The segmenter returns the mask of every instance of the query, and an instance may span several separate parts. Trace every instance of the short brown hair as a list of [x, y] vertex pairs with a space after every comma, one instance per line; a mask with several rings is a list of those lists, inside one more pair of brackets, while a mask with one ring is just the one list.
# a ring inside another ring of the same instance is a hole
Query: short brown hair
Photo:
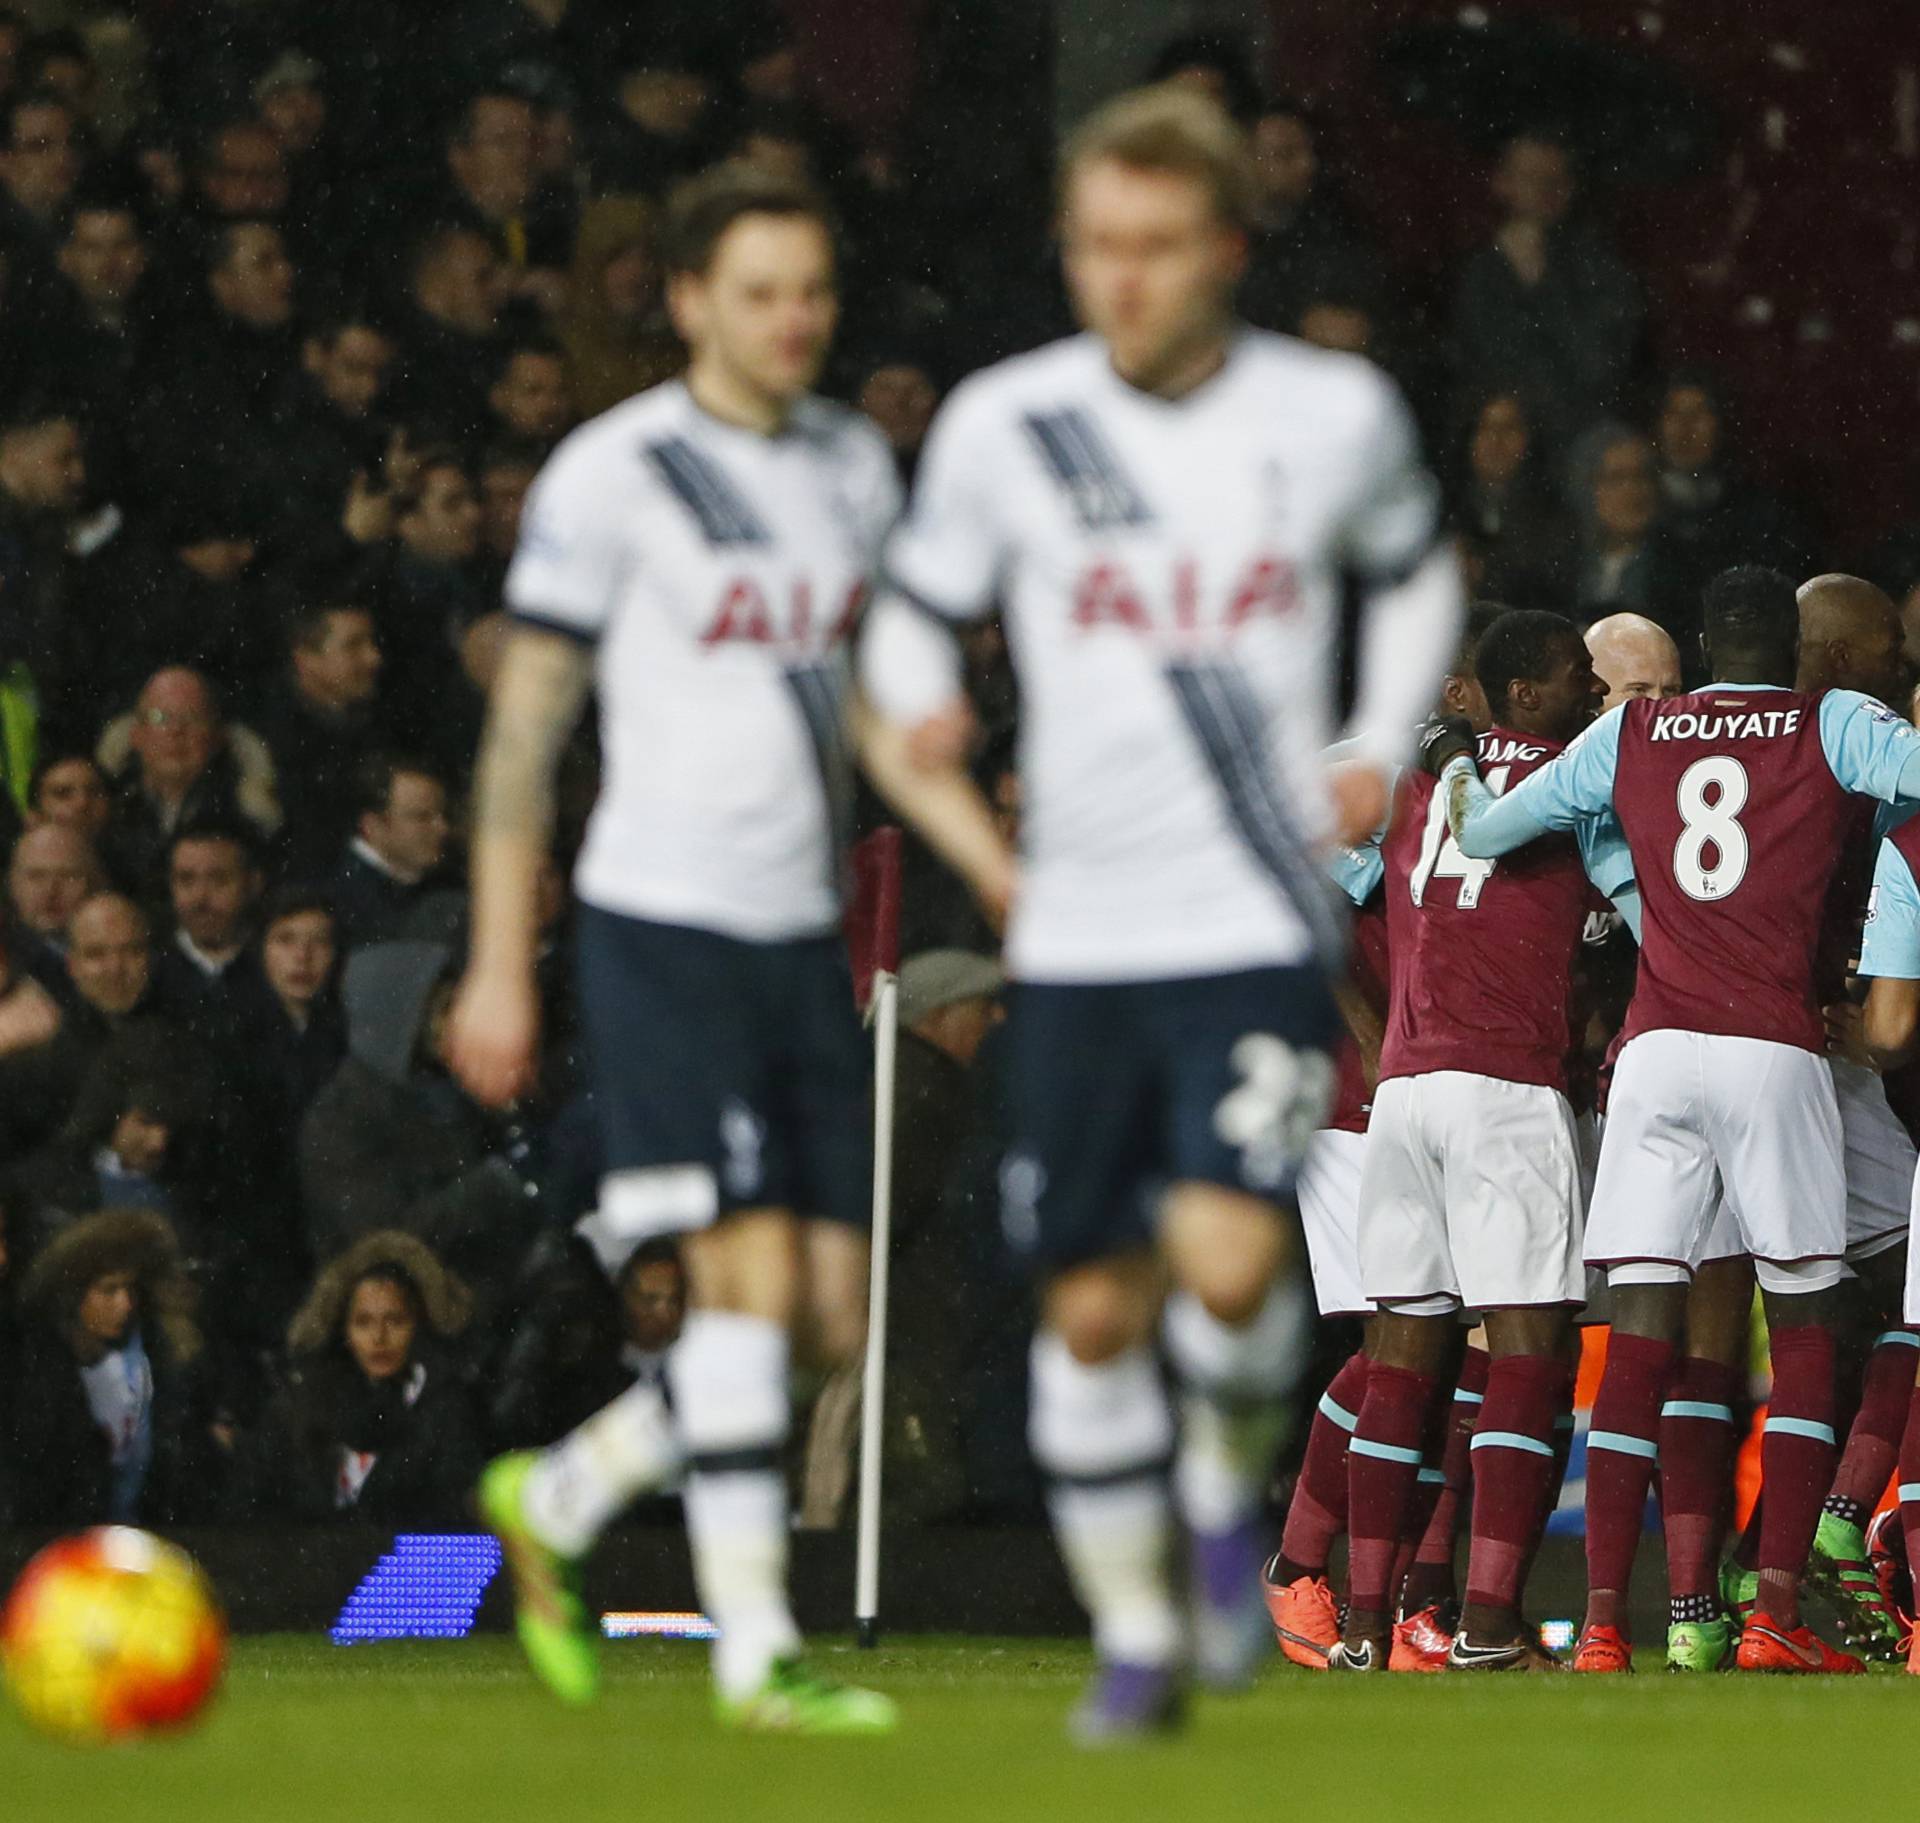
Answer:
[[710, 267], [719, 242], [737, 221], [750, 215], [811, 219], [832, 241], [836, 227], [826, 198], [811, 185], [743, 159], [720, 163], [679, 185], [669, 199], [659, 250], [668, 274], [704, 274]]
[[1062, 188], [1083, 165], [1106, 160], [1139, 170], [1172, 173], [1197, 180], [1209, 191], [1218, 218], [1231, 227], [1247, 230], [1255, 223], [1258, 187], [1250, 141], [1220, 104], [1186, 84], [1164, 83], [1124, 93], [1097, 109], [1076, 127], [1064, 145], [1060, 168]]

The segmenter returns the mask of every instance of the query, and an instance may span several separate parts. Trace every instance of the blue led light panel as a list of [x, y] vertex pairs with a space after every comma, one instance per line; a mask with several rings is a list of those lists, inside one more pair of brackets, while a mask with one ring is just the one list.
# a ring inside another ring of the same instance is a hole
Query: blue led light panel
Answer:
[[350, 1596], [329, 1633], [334, 1644], [345, 1645], [366, 1641], [417, 1638], [464, 1638], [470, 1633], [482, 1598], [502, 1564], [499, 1543], [487, 1534], [413, 1534], [399, 1536]]

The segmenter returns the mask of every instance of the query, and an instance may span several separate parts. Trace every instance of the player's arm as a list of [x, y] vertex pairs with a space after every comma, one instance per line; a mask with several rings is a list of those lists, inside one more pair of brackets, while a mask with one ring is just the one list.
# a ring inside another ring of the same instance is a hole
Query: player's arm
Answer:
[[1904, 807], [1920, 803], [1920, 732], [1878, 700], [1856, 692], [1835, 690], [1827, 693], [1820, 701], [1819, 722], [1822, 747], [1834, 776], [1844, 789]]
[[1332, 985], [1333, 997], [1344, 1024], [1358, 1051], [1365, 1083], [1370, 1092], [1377, 1087], [1380, 1055], [1384, 1041], [1385, 1022], [1380, 1013], [1350, 981], [1336, 979]]
[[553, 827], [555, 782], [562, 752], [580, 713], [591, 677], [592, 650], [565, 634], [519, 626], [510, 632], [500, 659], [475, 775], [471, 867], [471, 939], [468, 966], [453, 1009], [450, 1035], [453, 1064], [470, 1091], [486, 1106], [505, 1105], [531, 1086], [538, 1035], [538, 1002], [534, 979], [538, 923], [534, 887]]
[[622, 479], [578, 433], [556, 452], [531, 489], [505, 591], [515, 619], [499, 660], [475, 774], [470, 864], [472, 930], [467, 968], [452, 1010], [449, 1034], [452, 1064], [471, 1093], [485, 1105], [505, 1105], [531, 1085], [535, 1066], [539, 1014], [534, 972], [537, 938], [535, 883], [553, 826], [555, 787], [561, 756], [589, 690], [596, 640], [609, 621], [623, 581], [626, 557], [622, 531], [632, 515]]
[[852, 727], [863, 764], [878, 793], [967, 881], [991, 916], [1003, 921], [1013, 892], [1015, 860], [986, 799], [966, 768], [975, 725], [965, 692], [957, 628], [991, 609], [1003, 565], [1003, 552], [987, 478], [995, 472], [991, 425], [976, 389], [962, 386], [942, 409], [930, 433], [910, 508], [888, 544], [881, 583], [861, 629]]
[[1481, 782], [1471, 754], [1458, 754], [1442, 765], [1439, 788], [1444, 792], [1450, 829], [1462, 854], [1477, 859], [1494, 859], [1546, 834], [1574, 832], [1609, 815], [1617, 756], [1620, 710], [1604, 714], [1559, 755], [1504, 794], [1496, 796]]
[[1352, 755], [1329, 773], [1340, 840], [1356, 841], [1379, 821], [1389, 801], [1392, 770], [1408, 758], [1409, 732], [1428, 714], [1456, 649], [1465, 603], [1457, 552], [1442, 536], [1438, 486], [1422, 460], [1413, 421], [1398, 393], [1383, 382], [1366, 460], [1367, 486], [1343, 529], [1343, 559], [1362, 590], [1355, 708], [1343, 738]]
[[971, 726], [955, 707], [915, 721], [890, 716], [872, 702], [864, 688], [853, 705], [853, 731], [863, 764], [876, 790], [969, 885], [996, 927], [1004, 926], [1013, 895], [1017, 865], [988, 802], [964, 764], [964, 743], [957, 754], [949, 740], [949, 730]]
[[1911, 1060], [1920, 1047], [1920, 891], [1908, 861], [1890, 840], [1881, 842], [1858, 974], [1869, 983], [1863, 1013], [1863, 1034], [1867, 1048], [1881, 1069], [1892, 1069]]

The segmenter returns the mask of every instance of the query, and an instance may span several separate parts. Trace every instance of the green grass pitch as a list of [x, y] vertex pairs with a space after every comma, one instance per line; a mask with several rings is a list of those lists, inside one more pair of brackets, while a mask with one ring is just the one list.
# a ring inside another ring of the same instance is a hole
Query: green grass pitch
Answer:
[[284, 1636], [238, 1642], [223, 1697], [199, 1730], [179, 1740], [84, 1752], [36, 1741], [10, 1713], [0, 1723], [0, 1814], [9, 1822], [305, 1823], [323, 1818], [372, 1823], [570, 1823], [574, 1819], [948, 1823], [1078, 1823], [1078, 1819], [1409, 1818], [1769, 1819], [1911, 1814], [1920, 1781], [1920, 1681], [1886, 1673], [1862, 1680], [1439, 1677], [1336, 1680], [1276, 1666], [1248, 1697], [1201, 1700], [1184, 1738], [1122, 1753], [1078, 1754], [1064, 1745], [1060, 1725], [1087, 1669], [1086, 1650], [1055, 1641], [900, 1639], [868, 1655], [829, 1642], [818, 1650], [835, 1673], [858, 1674], [899, 1697], [907, 1720], [897, 1738], [868, 1744], [729, 1738], [709, 1723], [702, 1647], [650, 1640], [609, 1644], [607, 1689], [591, 1712], [561, 1712], [529, 1682], [508, 1639], [335, 1648], [317, 1638]]

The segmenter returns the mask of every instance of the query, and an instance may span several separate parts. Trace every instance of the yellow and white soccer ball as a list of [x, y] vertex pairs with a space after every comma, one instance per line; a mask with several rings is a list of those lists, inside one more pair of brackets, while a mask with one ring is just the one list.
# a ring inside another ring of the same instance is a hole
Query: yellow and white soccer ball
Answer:
[[208, 1580], [185, 1552], [141, 1530], [105, 1526], [53, 1543], [29, 1562], [0, 1613], [0, 1674], [19, 1709], [43, 1733], [78, 1744], [114, 1741], [187, 1725], [202, 1711], [219, 1683], [226, 1652], [226, 1625]]

